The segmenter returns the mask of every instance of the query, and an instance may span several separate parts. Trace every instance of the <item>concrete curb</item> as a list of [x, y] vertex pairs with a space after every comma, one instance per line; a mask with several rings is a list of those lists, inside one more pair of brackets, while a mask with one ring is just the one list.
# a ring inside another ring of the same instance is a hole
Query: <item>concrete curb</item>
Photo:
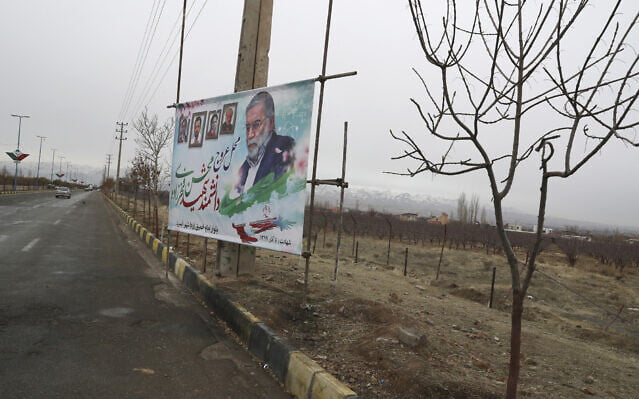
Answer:
[[214, 312], [221, 319], [235, 332], [253, 355], [270, 366], [275, 376], [285, 387], [288, 392], [300, 399], [358, 399], [357, 394], [329, 373], [310, 358], [289, 344], [285, 338], [281, 337], [242, 306], [233, 300], [181, 257], [170, 250], [143, 226], [130, 216], [109, 198], [104, 196], [126, 220], [128, 224], [162, 262], [166, 263], [168, 267], [192, 292], [197, 293]]
[[54, 190], [47, 189], [44, 189], [40, 190], [27, 190], [7, 191], [0, 191], [0, 195], [4, 195], [21, 194], [33, 193], [50, 192], [54, 192]]

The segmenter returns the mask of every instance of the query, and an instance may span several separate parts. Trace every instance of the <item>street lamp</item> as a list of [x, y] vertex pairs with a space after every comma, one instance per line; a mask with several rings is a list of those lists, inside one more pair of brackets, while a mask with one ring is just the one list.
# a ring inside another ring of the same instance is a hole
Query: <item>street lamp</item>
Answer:
[[65, 159], [65, 156], [61, 156], [60, 159], [60, 169], [58, 175], [58, 179], [61, 180], [62, 175], [63, 177], [62, 170], [62, 160]]
[[52, 185], [53, 182], [53, 174], [54, 170], [55, 152], [58, 150], [56, 149], [52, 149], [53, 153], [51, 169], [50, 181]]
[[36, 180], [36, 187], [39, 188], [39, 176], [40, 164], [41, 156], [42, 144], [43, 140], [47, 138], [46, 136], [41, 136], [37, 135], [36, 138], [37, 136], [40, 140], [39, 154], [38, 161], [37, 173]]
[[[26, 115], [15, 114], [11, 114], [12, 117], [15, 117], [19, 118], [19, 124], [18, 137], [17, 148], [16, 152], [19, 153], [20, 145], [21, 123], [22, 118], [30, 118], [30, 116]], [[15, 162], [16, 164], [14, 178], [13, 187], [13, 191], [16, 191], [17, 187], [17, 183], [18, 169], [19, 162], [17, 159]]]

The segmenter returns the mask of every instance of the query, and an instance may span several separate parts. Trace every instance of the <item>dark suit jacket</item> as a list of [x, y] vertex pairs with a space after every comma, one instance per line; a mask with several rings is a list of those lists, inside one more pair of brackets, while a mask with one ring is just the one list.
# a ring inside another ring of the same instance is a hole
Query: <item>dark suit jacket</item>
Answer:
[[[274, 131], [272, 136], [266, 147], [263, 157], [255, 177], [254, 184], [269, 174], [273, 172], [275, 181], [285, 173], [288, 172], [293, 161], [293, 157], [291, 152], [296, 142], [292, 137], [277, 135]], [[234, 188], [239, 194], [243, 193], [248, 173], [250, 167], [247, 161], [244, 161], [239, 170], [240, 178], [238, 183]]]

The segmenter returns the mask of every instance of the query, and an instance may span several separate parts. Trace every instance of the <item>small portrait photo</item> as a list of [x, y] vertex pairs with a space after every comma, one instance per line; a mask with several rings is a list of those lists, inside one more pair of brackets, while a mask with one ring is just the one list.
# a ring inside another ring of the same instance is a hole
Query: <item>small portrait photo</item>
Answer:
[[236, 117], [237, 102], [231, 103], [223, 105], [222, 116], [222, 123], [220, 131], [220, 134], [234, 134]]
[[206, 123], [206, 112], [195, 113], [192, 117], [192, 121], [191, 123], [192, 127], [189, 142], [189, 147], [201, 147], [203, 142], [204, 130], [204, 126]]
[[177, 143], [186, 143], [188, 140], [188, 130], [189, 122], [187, 118], [185, 117], [180, 117], [179, 122], [178, 128]]
[[207, 119], [207, 126], [205, 138], [207, 139], [217, 139], [219, 131], [219, 123], [221, 110], [217, 109], [219, 110], [209, 111]]

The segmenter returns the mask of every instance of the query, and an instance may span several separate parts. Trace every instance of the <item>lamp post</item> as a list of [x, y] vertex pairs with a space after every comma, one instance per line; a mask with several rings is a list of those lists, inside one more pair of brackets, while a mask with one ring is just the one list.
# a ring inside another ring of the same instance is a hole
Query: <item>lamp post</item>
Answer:
[[65, 156], [61, 156], [60, 159], [60, 169], [58, 175], [58, 177], [61, 181], [62, 171], [62, 160], [65, 159]]
[[37, 137], [40, 139], [40, 143], [38, 161], [37, 171], [36, 182], [36, 187], [39, 188], [39, 176], [40, 164], [41, 156], [42, 144], [43, 140], [47, 138], [46, 136], [41, 136], [37, 135], [36, 137]]
[[[22, 118], [30, 118], [30, 116], [26, 115], [15, 114], [11, 114], [12, 117], [16, 117], [19, 118], [18, 140], [17, 144], [17, 148], [16, 152], [19, 152], [20, 146], [21, 122]], [[13, 191], [16, 191], [17, 187], [18, 166], [19, 162], [20, 161], [15, 161], [16, 164], [14, 178], [13, 187]]]
[[50, 181], [52, 185], [53, 182], [53, 174], [54, 170], [55, 152], [58, 150], [56, 149], [52, 149], [53, 153], [51, 169]]

